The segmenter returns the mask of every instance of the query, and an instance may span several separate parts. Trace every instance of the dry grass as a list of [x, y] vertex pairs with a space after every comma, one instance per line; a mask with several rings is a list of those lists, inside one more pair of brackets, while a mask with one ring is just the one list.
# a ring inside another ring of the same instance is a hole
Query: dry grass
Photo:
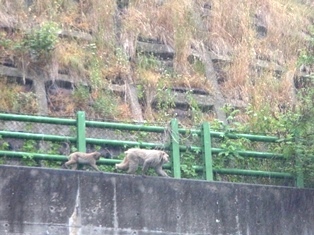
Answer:
[[65, 40], [60, 40], [54, 52], [55, 60], [58, 61], [58, 65], [61, 71], [67, 71], [68, 74], [77, 74], [77, 78], [80, 80], [78, 77], [84, 78], [87, 75], [86, 64], [90, 56], [85, 49], [87, 47], [87, 43], [85, 43], [85, 45], [74, 40], [70, 40], [64, 39]]
[[[0, 101], [0, 105], [1, 109], [6, 110], [13, 111], [13, 101], [15, 98], [16, 94], [22, 91], [20, 86], [14, 85], [8, 85], [5, 81], [1, 80], [5, 78], [1, 78], [0, 87], [3, 92], [1, 92]], [[6, 89], [9, 87], [11, 89]]]
[[38, 108], [36, 97], [34, 93], [28, 90], [27, 90], [26, 86], [20, 85], [19, 84], [7, 81], [7, 79], [2, 77], [0, 77], [0, 88], [2, 92], [0, 94], [0, 104], [1, 110], [2, 112], [25, 113], [31, 114], [33, 113], [37, 113], [37, 106]]
[[56, 116], [72, 116], [74, 115], [76, 110], [76, 106], [74, 102], [73, 101], [73, 96], [69, 94], [65, 93], [64, 94], [52, 95], [49, 96], [49, 102], [48, 109], [49, 115]]
[[[307, 47], [304, 36], [313, 22], [314, 11], [312, 7], [301, 4], [296, 0], [252, 0], [234, 1], [222, 0], [211, 1], [211, 11], [203, 7], [209, 0], [154, 0], [150, 1], [142, 0], [130, 0], [128, 8], [121, 12], [121, 38], [124, 43], [122, 52], [117, 42], [116, 13], [116, 1], [88, 0], [81, 0], [77, 1], [69, 0], [34, 0], [32, 6], [28, 7], [17, 0], [0, 0], [0, 26], [17, 27], [27, 29], [43, 21], [50, 21], [57, 22], [64, 29], [70, 29], [90, 33], [94, 39], [90, 42], [82, 42], [64, 39], [60, 40], [53, 55], [56, 68], [67, 72], [80, 82], [83, 78], [90, 82], [95, 78], [107, 85], [108, 80], [114, 82], [116, 78], [129, 73], [132, 66], [135, 70], [133, 80], [137, 83], [143, 84], [147, 90], [154, 90], [161, 83], [171, 86], [182, 86], [190, 88], [201, 88], [210, 91], [211, 87], [204, 77], [203, 73], [197, 70], [188, 62], [192, 42], [200, 42], [207, 46], [218, 55], [231, 56], [233, 63], [223, 65], [222, 69], [226, 75], [221, 87], [224, 96], [229, 99], [239, 99], [252, 104], [255, 110], [261, 109], [264, 103], [270, 104], [275, 113], [280, 103], [293, 103], [294, 98], [290, 90], [292, 86], [292, 74], [296, 69], [297, 61], [300, 51]], [[148, 69], [144, 70], [137, 65], [131, 64], [129, 57], [136, 58], [136, 44], [138, 36], [145, 38], [152, 38], [171, 46], [175, 51], [174, 65], [175, 76], [164, 76], [157, 70]], [[254, 23], [255, 16], [261, 17], [267, 28], [267, 35], [262, 38], [257, 38]], [[257, 59], [262, 59], [272, 63], [271, 68], [262, 71], [254, 67]], [[273, 70], [274, 64], [282, 66], [281, 79], [274, 78]], [[4, 38], [18, 38], [22, 35], [19, 31], [9, 34], [5, 33]], [[77, 107], [72, 107], [64, 112], [73, 112]], [[125, 113], [121, 117], [129, 117]], [[7, 49], [2, 54], [8, 53]], [[92, 51], [90, 46], [95, 47]]]
[[117, 110], [118, 114], [113, 118], [116, 120], [130, 120], [132, 119], [130, 113], [131, 115], [131, 110], [129, 108], [128, 104], [124, 102], [122, 102], [118, 105]]
[[[295, 69], [297, 59], [299, 50], [304, 47], [304, 38], [301, 37], [300, 31], [306, 31], [310, 24], [306, 17], [309, 16], [311, 10], [293, 1], [259, 1], [255, 2], [247, 0], [248, 1], [239, 1], [229, 5], [227, 1], [214, 2], [214, 10], [212, 28], [212, 33], [217, 42], [217, 37], [225, 46], [223, 48], [232, 48], [233, 62], [226, 71], [229, 79], [223, 84], [224, 95], [229, 98], [240, 99], [253, 104], [258, 110], [265, 103], [270, 104], [275, 110], [281, 102], [292, 103], [292, 97], [288, 91], [292, 84], [291, 80], [284, 79], [278, 80], [274, 78], [273, 73], [268, 71], [264, 72], [252, 68], [257, 58], [263, 59], [267, 61], [273, 61], [282, 66], [283, 71], [282, 78], [287, 77], [287, 72]], [[252, 19], [253, 14], [260, 14], [265, 15], [265, 23], [267, 26], [267, 36], [259, 40], [255, 35]], [[215, 52], [220, 53], [219, 49]], [[273, 69], [271, 65], [269, 69]]]

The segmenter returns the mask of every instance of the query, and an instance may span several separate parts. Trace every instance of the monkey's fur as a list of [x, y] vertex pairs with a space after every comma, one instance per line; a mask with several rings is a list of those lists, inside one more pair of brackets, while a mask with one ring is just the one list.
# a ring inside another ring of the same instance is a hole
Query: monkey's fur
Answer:
[[78, 166], [78, 164], [90, 165], [91, 167], [97, 171], [99, 171], [98, 167], [96, 165], [96, 161], [100, 159], [101, 153], [97, 152], [86, 153], [80, 152], [74, 152], [68, 156], [68, 161], [64, 164], [67, 169], [69, 165], [73, 165], [72, 168], [72, 170], [76, 170]]
[[115, 164], [115, 168], [119, 170], [127, 170], [127, 173], [134, 174], [138, 168], [139, 165], [143, 166], [142, 167], [142, 175], [145, 175], [150, 166], [151, 167], [155, 169], [155, 171], [159, 176], [168, 177], [167, 173], [163, 171], [162, 166], [163, 164], [168, 162], [169, 160], [169, 156], [166, 152], [159, 150], [151, 150], [135, 148], [131, 148], [124, 152], [126, 155], [122, 162], [119, 164]]

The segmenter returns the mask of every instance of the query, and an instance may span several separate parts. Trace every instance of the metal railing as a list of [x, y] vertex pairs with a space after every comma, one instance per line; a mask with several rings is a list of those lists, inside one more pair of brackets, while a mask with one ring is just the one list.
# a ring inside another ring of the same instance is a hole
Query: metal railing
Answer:
[[[55, 135], [33, 133], [25, 132], [0, 130], [0, 136], [3, 138], [14, 138], [26, 140], [39, 140], [57, 142], [66, 141], [76, 145], [77, 151], [86, 152], [86, 144], [102, 145], [114, 147], [128, 147], [157, 148], [169, 151], [171, 158], [171, 162], [168, 166], [171, 170], [174, 178], [181, 178], [181, 172], [180, 155], [187, 150], [196, 152], [202, 154], [202, 164], [193, 166], [195, 170], [203, 172], [203, 179], [210, 181], [214, 181], [214, 174], [223, 174], [278, 178], [295, 180], [296, 187], [304, 187], [303, 176], [301, 169], [295, 175], [290, 173], [282, 172], [263, 171], [255, 170], [214, 168], [212, 155], [222, 153], [225, 149], [212, 147], [212, 138], [222, 138], [222, 136], [226, 136], [231, 139], [235, 139], [244, 138], [253, 141], [275, 143], [278, 141], [278, 137], [257, 135], [227, 133], [211, 131], [209, 123], [205, 122], [199, 129], [188, 129], [180, 128], [177, 119], [172, 119], [168, 127], [153, 126], [149, 126], [145, 124], [137, 124], [91, 121], [85, 120], [85, 113], [79, 110], [75, 119], [71, 119], [50, 117], [22, 115], [0, 113], [0, 120], [5, 121], [13, 121], [35, 123], [41, 123], [71, 126], [76, 130], [73, 136]], [[86, 138], [86, 130], [88, 127], [93, 128], [107, 129], [125, 131], [160, 133], [169, 133], [169, 142], [160, 144], [148, 142], [98, 138]], [[28, 152], [0, 150], [0, 156], [15, 157], [22, 157], [29, 156], [35, 160], [67, 161], [67, 157], [63, 155], [58, 155]], [[266, 152], [244, 151], [237, 152], [241, 157], [246, 158], [276, 159], [277, 160], [284, 159], [284, 155]], [[186, 146], [181, 143], [180, 135], [187, 133], [191, 133], [200, 137], [200, 143], [194, 146]], [[121, 161], [117, 159], [100, 159], [97, 164], [112, 165]]]

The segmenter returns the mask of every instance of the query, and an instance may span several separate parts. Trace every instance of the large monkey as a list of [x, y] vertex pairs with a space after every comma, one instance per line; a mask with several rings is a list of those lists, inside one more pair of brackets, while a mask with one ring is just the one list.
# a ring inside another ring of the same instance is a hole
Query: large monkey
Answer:
[[134, 174], [138, 168], [139, 165], [143, 166], [142, 167], [142, 175], [145, 175], [149, 167], [155, 168], [155, 172], [160, 176], [167, 177], [169, 176], [163, 171], [162, 166], [163, 164], [168, 162], [169, 160], [169, 156], [166, 152], [159, 150], [151, 150], [135, 148], [132, 148], [125, 151], [126, 156], [125, 157], [121, 163], [115, 165], [116, 169], [123, 170], [127, 170], [127, 174], [128, 173]]
[[96, 161], [100, 159], [101, 153], [97, 152], [88, 153], [78, 152], [74, 152], [68, 156], [68, 161], [64, 164], [67, 169], [69, 165], [73, 165], [71, 169], [76, 170], [78, 166], [78, 164], [82, 164], [89, 165], [94, 169], [97, 171], [99, 171], [98, 167], [96, 165]]

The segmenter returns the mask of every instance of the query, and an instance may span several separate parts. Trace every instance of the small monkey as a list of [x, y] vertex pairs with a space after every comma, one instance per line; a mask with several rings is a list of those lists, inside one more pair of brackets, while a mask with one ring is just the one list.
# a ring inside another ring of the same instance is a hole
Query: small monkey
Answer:
[[91, 167], [97, 171], [99, 171], [98, 167], [96, 165], [96, 161], [100, 159], [101, 153], [97, 152], [86, 153], [80, 152], [74, 152], [68, 156], [68, 161], [64, 164], [67, 169], [69, 165], [73, 165], [72, 168], [72, 170], [76, 170], [78, 166], [78, 164], [90, 165]]
[[168, 177], [167, 173], [163, 171], [162, 166], [165, 163], [169, 162], [169, 156], [166, 152], [159, 150], [151, 150], [135, 148], [131, 148], [124, 152], [126, 155], [122, 162], [120, 164], [116, 164], [114, 168], [121, 170], [127, 170], [127, 174], [128, 173], [134, 174], [138, 168], [139, 165], [143, 166], [142, 167], [142, 175], [144, 176], [146, 173], [149, 167], [152, 167], [159, 176]]

